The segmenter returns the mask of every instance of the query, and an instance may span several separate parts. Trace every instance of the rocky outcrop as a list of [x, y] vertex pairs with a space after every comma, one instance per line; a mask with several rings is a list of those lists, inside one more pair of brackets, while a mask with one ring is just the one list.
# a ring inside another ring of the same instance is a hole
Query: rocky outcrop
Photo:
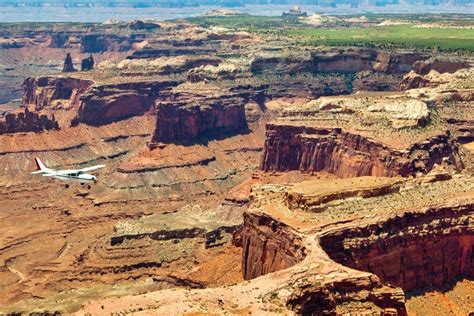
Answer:
[[10, 133], [25, 132], [39, 132], [44, 130], [59, 129], [58, 122], [55, 120], [54, 115], [50, 118], [47, 115], [31, 112], [27, 109], [25, 109], [24, 112], [7, 114], [4, 119], [0, 119], [0, 134]]
[[208, 65], [211, 66], [217, 66], [222, 61], [218, 58], [205, 56], [179, 56], [175, 57], [164, 57], [152, 60], [142, 59], [127, 59], [120, 62], [116, 67], [121, 70], [122, 75], [127, 76], [160, 75], [175, 74], [184, 72], [194, 68]]
[[90, 33], [90, 31], [84, 32], [57, 32], [59, 33], [54, 32], [45, 32], [44, 36], [49, 37], [49, 42], [48, 47], [53, 48], [74, 48], [79, 46], [81, 53], [98, 53], [115, 51], [116, 52], [124, 52], [133, 49], [133, 45], [142, 41], [146, 38], [146, 34], [135, 33], [128, 35], [121, 35], [102, 33]]
[[72, 78], [54, 77], [44, 77], [34, 78], [26, 78], [23, 84], [23, 95], [22, 104], [27, 105], [33, 105], [36, 111], [46, 108], [52, 108], [54, 101], [65, 103], [69, 106], [79, 106], [79, 97], [88, 89], [92, 86], [93, 82], [89, 80], [85, 80]]
[[472, 255], [474, 247], [474, 228], [471, 220], [474, 210], [474, 205], [470, 203], [446, 207], [435, 207], [419, 213], [411, 212], [390, 219], [382, 224], [377, 224], [355, 229], [348, 228], [336, 231], [321, 237], [321, 244], [330, 257], [337, 262], [355, 269], [366, 271], [376, 274], [383, 282], [400, 287], [407, 291], [414, 290], [419, 290], [429, 287], [440, 287], [447, 284], [460, 277], [474, 277], [474, 259]]
[[470, 64], [464, 60], [445, 59], [433, 58], [429, 59], [415, 62], [413, 65], [413, 70], [416, 74], [421, 75], [427, 75], [430, 71], [434, 70], [440, 74], [447, 73], [453, 73], [460, 69], [470, 68]]
[[240, 237], [243, 249], [242, 262], [242, 270], [244, 278], [247, 280], [292, 266], [304, 259], [305, 255], [305, 248], [301, 239], [292, 228], [281, 222], [265, 214], [244, 213], [244, 225]]
[[417, 88], [427, 87], [431, 86], [431, 81], [427, 78], [421, 75], [419, 75], [414, 72], [410, 72], [410, 73], [406, 75], [400, 83], [399, 85], [399, 89], [402, 90], [416, 89]]
[[427, 87], [436, 87], [442, 84], [446, 84], [456, 80], [453, 74], [460, 70], [465, 69], [470, 67], [470, 63], [464, 60], [449, 59], [443, 58], [431, 58], [426, 60], [421, 60], [414, 63], [413, 67], [413, 71], [404, 76], [403, 80], [400, 83], [399, 90], [404, 90]]
[[149, 21], [135, 20], [128, 23], [128, 27], [133, 30], [150, 30], [157, 29], [161, 28], [160, 24]]
[[399, 53], [393, 52], [378, 52], [373, 68], [374, 71], [389, 74], [401, 74], [406, 73], [411, 71], [415, 62], [420, 62], [428, 57], [427, 56], [412, 52]]
[[380, 311], [380, 315], [392, 315], [403, 316], [407, 315], [404, 299], [404, 293], [399, 289], [382, 285], [379, 279], [374, 276], [364, 276], [362, 277], [353, 277], [329, 283], [323, 286], [310, 284], [300, 288], [293, 292], [286, 303], [287, 308], [293, 311], [299, 315], [336, 315], [345, 314], [341, 310], [345, 304], [358, 304], [360, 308], [347, 308], [346, 311], [349, 315], [357, 311], [362, 315], [366, 314], [374, 304]]
[[117, 51], [121, 52], [131, 50], [133, 47], [133, 43], [143, 36], [137, 35], [131, 37], [112, 34], [102, 35], [104, 34], [88, 34], [86, 35], [82, 35], [80, 40], [81, 44], [80, 49], [82, 53], [99, 53], [109, 51]]
[[141, 50], [135, 52], [131, 55], [126, 58], [129, 59], [146, 59], [164, 57], [186, 55], [212, 55], [216, 53], [216, 50], [208, 48], [196, 47], [186, 47], [178, 48], [171, 46], [170, 47], [156, 48], [145, 48]]
[[245, 109], [245, 105], [251, 101], [263, 106], [266, 95], [266, 85], [257, 86], [243, 85], [229, 88], [228, 92], [224, 94], [206, 97], [201, 94], [182, 93], [174, 92], [170, 101], [160, 102], [156, 105], [157, 120], [150, 147], [154, 147], [156, 143], [160, 142], [165, 143], [187, 143], [194, 142], [200, 139], [209, 139], [222, 138], [232, 134], [247, 132], [248, 127]]
[[414, 61], [424, 60], [428, 57], [416, 53], [406, 52], [381, 52], [371, 49], [358, 49], [351, 48], [347, 49], [334, 49], [312, 52], [308, 55], [304, 54], [291, 56], [279, 56], [257, 57], [253, 59], [250, 65], [251, 72], [256, 73], [262, 73], [267, 72], [295, 74], [301, 72], [326, 73], [354, 73], [362, 71], [372, 71], [376, 73], [392, 74], [403, 74], [412, 71]]
[[82, 60], [81, 65], [81, 71], [85, 71], [92, 70], [94, 66], [94, 60], [92, 55], [89, 56], [89, 57]]
[[294, 74], [302, 72], [307, 72], [311, 71], [312, 67], [311, 59], [307, 56], [270, 56], [268, 57], [257, 57], [252, 60], [250, 64], [250, 71], [254, 74], [270, 73], [287, 74]]
[[390, 178], [362, 177], [348, 179], [341, 179], [335, 180], [330, 183], [324, 180], [318, 181], [305, 181], [295, 185], [288, 189], [285, 198], [287, 206], [291, 210], [299, 210], [316, 212], [319, 211], [324, 211], [323, 205], [329, 202], [337, 200], [341, 200], [354, 197], [364, 198], [380, 196], [398, 191], [400, 190], [400, 181], [394, 180]]
[[355, 72], [371, 70], [374, 62], [376, 60], [377, 54], [376, 50], [360, 49], [349, 49], [345, 50], [334, 50], [330, 51], [314, 52], [311, 54], [313, 71], [318, 72], [332, 72], [353, 73]]
[[137, 82], [121, 84], [102, 85], [94, 87], [82, 95], [80, 99], [80, 105], [77, 116], [72, 123], [74, 125], [80, 123], [97, 126], [107, 124], [130, 117], [142, 115], [151, 109], [156, 99], [161, 98], [169, 97], [169, 90], [179, 82], [174, 81], [151, 81], [149, 82]]
[[51, 35], [51, 37], [49, 45], [50, 48], [65, 48], [69, 42], [70, 36], [69, 34], [62, 32], [58, 32], [58, 33]]
[[159, 104], [157, 110], [157, 124], [153, 135], [152, 142], [162, 142], [166, 143], [175, 142], [184, 142], [193, 141], [201, 137], [210, 138], [218, 136], [221, 137], [226, 134], [240, 132], [246, 130], [247, 126], [243, 101], [233, 98], [226, 99], [222, 98], [197, 101], [200, 103], [189, 104], [188, 101], [176, 104], [175, 102]]
[[63, 70], [61, 71], [65, 73], [69, 72], [73, 72], [76, 71], [74, 67], [70, 53], [67, 53], [64, 63]]
[[427, 140], [421, 143], [411, 145], [407, 150], [397, 150], [360, 135], [350, 133], [338, 128], [316, 128], [301, 126], [281, 125], [269, 123], [267, 127], [267, 137], [261, 167], [265, 171], [286, 171], [295, 170], [315, 172], [320, 171], [325, 171], [336, 174], [340, 177], [369, 176], [408, 176], [420, 172], [425, 173], [431, 170], [435, 164], [441, 163], [443, 159], [448, 159], [452, 164], [462, 168], [462, 162], [459, 155], [458, 148], [449, 135], [440, 135]]

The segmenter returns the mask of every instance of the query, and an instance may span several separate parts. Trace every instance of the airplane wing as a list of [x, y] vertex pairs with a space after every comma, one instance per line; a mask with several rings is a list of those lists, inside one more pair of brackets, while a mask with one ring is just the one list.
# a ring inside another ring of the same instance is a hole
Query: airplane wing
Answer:
[[30, 174], [40, 174], [44, 172], [42, 170], [38, 170], [38, 171], [31, 172]]
[[43, 174], [44, 177], [51, 177], [56, 176], [56, 174]]
[[97, 165], [95, 166], [87, 167], [82, 169], [76, 170], [80, 173], [83, 173], [91, 171], [98, 169], [103, 168], [106, 166], [104, 165]]

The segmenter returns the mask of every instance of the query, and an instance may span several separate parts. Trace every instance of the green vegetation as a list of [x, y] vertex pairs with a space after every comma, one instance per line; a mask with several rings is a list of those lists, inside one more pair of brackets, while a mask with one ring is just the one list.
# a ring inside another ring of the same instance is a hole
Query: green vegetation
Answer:
[[219, 26], [237, 30], [254, 31], [262, 31], [272, 29], [278, 29], [293, 25], [300, 25], [296, 19], [284, 19], [279, 16], [257, 16], [242, 14], [243, 15], [226, 16], [204, 17], [205, 16], [186, 19], [190, 22], [198, 24], [204, 27]]
[[[466, 27], [474, 24], [474, 18], [470, 15], [445, 15], [367, 15], [372, 26], [351, 27], [341, 20], [337, 21], [333, 26], [317, 28], [302, 24], [296, 19], [287, 19], [277, 16], [255, 16], [241, 14], [243, 15], [212, 17], [199, 17], [191, 18], [187, 20], [205, 27], [218, 26], [238, 30], [287, 36], [304, 42], [309, 45], [348, 46], [376, 47], [387, 48], [402, 48], [437, 49], [445, 51], [474, 51], [474, 29]], [[381, 26], [375, 25], [387, 19], [412, 24]], [[416, 23], [435, 23], [428, 27], [417, 27]]]
[[457, 50], [474, 51], [474, 29], [449, 28], [433, 27], [428, 28], [409, 25], [396, 25], [392, 26], [357, 27], [351, 28], [312, 28], [288, 30], [283, 31], [286, 35], [299, 37], [310, 44], [316, 45], [345, 46], [382, 47], [388, 48], [393, 47], [408, 48], [437, 49], [451, 51]]

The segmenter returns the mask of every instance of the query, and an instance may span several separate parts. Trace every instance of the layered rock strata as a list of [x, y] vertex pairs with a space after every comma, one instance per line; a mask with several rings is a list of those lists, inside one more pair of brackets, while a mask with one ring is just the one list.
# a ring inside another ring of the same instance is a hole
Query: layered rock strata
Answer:
[[[407, 315], [405, 290], [423, 291], [427, 286], [432, 290], [448, 284], [453, 280], [472, 277], [473, 224], [470, 219], [474, 208], [472, 201], [474, 187], [472, 177], [465, 175], [448, 175], [440, 178], [438, 173], [415, 179], [400, 179], [399, 190], [379, 190], [390, 179], [366, 178], [357, 183], [352, 179], [334, 180], [318, 180], [314, 182], [258, 185], [253, 187], [250, 206], [246, 213], [242, 231], [235, 236], [243, 247], [243, 274], [249, 281], [230, 286], [210, 289], [164, 291], [120, 298], [120, 304], [117, 300], [107, 299], [86, 305], [79, 315], [103, 308], [109, 312], [118, 312], [126, 308], [142, 308], [147, 312], [159, 313], [165, 310], [196, 312], [205, 304], [207, 312], [220, 313], [244, 310], [269, 314], [330, 315], [356, 314]], [[291, 209], [287, 206], [288, 191], [304, 188], [302, 204], [321, 192], [322, 188], [335, 188], [342, 185], [351, 189], [352, 194], [335, 196], [319, 203], [325, 207], [313, 213], [310, 207]], [[368, 194], [371, 186], [374, 194]]]
[[153, 81], [149, 82], [137, 82], [120, 84], [102, 85], [94, 87], [82, 95], [80, 99], [81, 103], [77, 115], [72, 124], [83, 123], [90, 125], [102, 125], [134, 116], [142, 115], [153, 108], [155, 100], [168, 97], [170, 89], [179, 83], [175, 81]]
[[[406, 176], [429, 172], [435, 164], [448, 163], [458, 170], [464, 167], [457, 143], [452, 135], [454, 131], [451, 125], [441, 121], [433, 122], [430, 126], [432, 107], [427, 106], [434, 101], [394, 93], [386, 98], [383, 94], [369, 94], [365, 95], [353, 95], [345, 97], [326, 97], [311, 101], [304, 105], [285, 109], [280, 117], [267, 124], [265, 148], [260, 168], [265, 171], [283, 171], [298, 170], [306, 172], [326, 171], [342, 177], [367, 176]], [[418, 131], [414, 137], [405, 133], [416, 129]]]
[[244, 108], [243, 104], [223, 104], [222, 100], [214, 100], [214, 102], [207, 100], [208, 104], [202, 105], [191, 105], [187, 103], [181, 104], [159, 104], [157, 111], [157, 123], [152, 142], [165, 142], [163, 143], [192, 141], [204, 136], [208, 138], [244, 131], [247, 127]]
[[10, 113], [6, 115], [2, 120], [0, 117], [0, 134], [10, 133], [27, 132], [39, 132], [45, 130], [58, 129], [59, 127], [58, 122], [55, 120], [54, 115], [50, 118], [46, 115], [41, 115], [35, 112], [31, 112], [27, 109], [25, 109], [24, 112], [14, 113]]
[[328, 235], [321, 238], [321, 245], [325, 250], [335, 261], [355, 269], [371, 272], [379, 276], [382, 282], [400, 287], [407, 291], [426, 288], [440, 287], [460, 278], [465, 277], [472, 278], [474, 274], [474, 259], [472, 255], [474, 247], [474, 235], [472, 218], [474, 207], [472, 203], [444, 207], [428, 208], [422, 213], [407, 213], [402, 216], [393, 218], [383, 223], [355, 229], [345, 229]]
[[33, 105], [36, 111], [44, 109], [54, 107], [53, 103], [56, 101], [60, 103], [68, 103], [62, 105], [69, 107], [79, 107], [80, 96], [93, 85], [93, 81], [64, 77], [40, 77], [38, 78], [26, 78], [23, 84], [23, 93], [22, 104], [27, 105]]
[[221, 138], [227, 135], [246, 132], [248, 127], [245, 109], [245, 105], [249, 102], [252, 101], [262, 105], [265, 99], [265, 86], [260, 87], [242, 86], [230, 87], [229, 93], [206, 97], [198, 94], [194, 95], [176, 93], [172, 95], [172, 102], [159, 102], [156, 107], [157, 123], [152, 139], [152, 143], [181, 143], [192, 142], [202, 138], [204, 139]]
[[305, 256], [305, 249], [301, 238], [288, 226], [264, 214], [252, 214], [246, 213], [244, 216], [244, 225], [239, 237], [241, 240], [243, 250], [242, 261], [242, 267], [243, 277], [247, 280], [276, 271], [290, 267], [301, 261]]
[[326, 73], [354, 73], [364, 71], [371, 71], [388, 74], [402, 74], [407, 73], [413, 69], [413, 64], [417, 61], [425, 60], [428, 57], [418, 53], [408, 52], [387, 52], [370, 49], [358, 49], [350, 48], [348, 49], [332, 49], [328, 50], [314, 51], [309, 54], [302, 52], [287, 56], [281, 55], [268, 56], [264, 55], [255, 57], [251, 62], [250, 67], [251, 72], [256, 73], [263, 73], [270, 72], [294, 74], [301, 72]]
[[340, 128], [322, 128], [274, 124], [267, 124], [267, 137], [261, 167], [265, 171], [282, 171], [297, 170], [309, 172], [327, 171], [342, 177], [367, 176], [394, 176], [398, 175], [407, 176], [420, 172], [425, 173], [430, 171], [434, 165], [448, 159], [450, 163], [462, 168], [463, 164], [459, 155], [457, 145], [450, 136], [446, 134], [433, 137], [423, 142], [414, 144], [402, 150], [395, 149], [367, 137], [345, 131]]

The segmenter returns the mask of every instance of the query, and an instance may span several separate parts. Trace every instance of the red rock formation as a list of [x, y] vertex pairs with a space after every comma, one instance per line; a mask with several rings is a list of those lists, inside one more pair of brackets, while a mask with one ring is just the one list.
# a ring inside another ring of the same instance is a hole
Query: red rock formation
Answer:
[[425, 87], [429, 87], [431, 84], [430, 80], [424, 77], [413, 72], [411, 72], [403, 78], [404, 79], [400, 82], [399, 89], [400, 90], [406, 90], [420, 88]]
[[376, 60], [372, 70], [389, 74], [399, 74], [406, 73], [412, 70], [414, 62], [425, 60], [427, 57], [422, 55], [418, 53], [402, 53], [382, 52], [378, 52]]
[[252, 60], [250, 66], [250, 71], [255, 74], [264, 73], [268, 72], [282, 74], [294, 74], [302, 72], [310, 72], [312, 67], [310, 58], [300, 57], [302, 58], [279, 56], [275, 56], [273, 57], [258, 57]]
[[138, 82], [122, 84], [115, 84], [98, 86], [91, 89], [82, 95], [80, 99], [80, 105], [77, 117], [73, 120], [72, 124], [83, 123], [96, 126], [106, 124], [129, 117], [142, 115], [151, 109], [156, 99], [162, 97], [169, 96], [169, 90], [179, 82], [174, 81], [152, 81], [150, 82]]
[[25, 132], [37, 132], [45, 130], [55, 129], [59, 129], [58, 123], [55, 119], [53, 114], [52, 118], [48, 118], [48, 116], [28, 111], [28, 109], [25, 109], [24, 112], [7, 114], [4, 119], [0, 119], [0, 134], [8, 133]]
[[158, 106], [157, 113], [157, 124], [153, 135], [152, 142], [183, 142], [192, 141], [202, 137], [210, 137], [221, 136], [224, 134], [241, 132], [247, 128], [247, 122], [245, 116], [245, 109], [242, 100], [231, 98], [229, 99], [219, 99], [201, 100], [202, 104], [189, 104], [189, 100], [182, 103], [163, 103]]
[[133, 30], [149, 30], [162, 28], [160, 24], [148, 21], [134, 20], [135, 21], [131, 21], [128, 23], [128, 27]]
[[468, 68], [471, 66], [468, 62], [461, 60], [449, 60], [445, 59], [431, 58], [431, 59], [420, 61], [415, 62], [413, 65], [413, 69], [416, 74], [420, 75], [424, 75], [428, 74], [431, 70], [435, 70], [439, 73], [453, 73], [460, 69]]
[[26, 79], [23, 84], [23, 94], [22, 105], [34, 105], [34, 109], [38, 111], [45, 108], [50, 108], [53, 100], [68, 100], [71, 106], [79, 107], [79, 98], [93, 83], [92, 81], [72, 78], [52, 77], [43, 77], [35, 78], [31, 77]]
[[62, 72], [74, 72], [76, 71], [74, 67], [70, 53], [67, 53], [64, 63], [63, 69]]
[[362, 71], [371, 70], [374, 62], [377, 56], [377, 52], [375, 50], [365, 49], [347, 49], [347, 50], [315, 52], [311, 54], [312, 60], [312, 69], [316, 72], [335, 72], [352, 73]]
[[269, 123], [267, 127], [267, 138], [265, 144], [265, 149], [261, 165], [261, 169], [265, 171], [287, 171], [291, 170], [310, 171], [325, 171], [333, 173], [341, 177], [366, 176], [407, 176], [420, 172], [426, 173], [431, 170], [435, 163], [440, 163], [445, 157], [459, 168], [463, 167], [457, 147], [449, 135], [440, 135], [419, 144], [413, 144], [405, 151], [395, 150], [375, 141], [359, 135], [349, 133], [339, 128], [332, 129], [273, 124]]
[[[399, 289], [382, 285], [379, 279], [374, 276], [358, 276], [330, 283], [323, 286], [317, 285], [308, 285], [298, 289], [291, 295], [286, 304], [287, 307], [300, 315], [341, 315], [340, 307], [345, 303], [358, 303], [362, 306], [368, 303], [369, 306], [373, 304], [382, 310], [382, 315], [394, 315], [403, 316], [407, 315], [404, 299], [404, 293]], [[360, 311], [361, 315], [366, 314], [367, 310], [364, 311], [364, 307], [360, 307]], [[355, 310], [347, 310], [350, 314], [355, 313]]]
[[290, 267], [301, 261], [305, 256], [305, 249], [301, 239], [292, 228], [281, 222], [265, 214], [244, 213], [244, 225], [239, 237], [241, 241], [243, 249], [242, 262], [242, 270], [244, 279], [248, 280], [263, 275]]
[[126, 58], [129, 59], [157, 58], [167, 56], [192, 55], [215, 55], [217, 50], [213, 49], [196, 47], [187, 47], [177, 48], [173, 46], [168, 47], [154, 48], [145, 48], [141, 50], [135, 52], [131, 55]]
[[109, 34], [105, 35], [99, 34], [88, 34], [81, 37], [81, 52], [86, 53], [99, 53], [107, 51], [121, 51], [119, 52], [127, 51], [132, 49], [132, 45], [135, 41], [132, 37]]
[[379, 276], [382, 282], [398, 286], [406, 290], [418, 290], [432, 286], [439, 287], [447, 284], [459, 277], [474, 277], [474, 240], [473, 229], [469, 219], [473, 215], [474, 209], [473, 202], [449, 207], [434, 207], [420, 213], [414, 212], [395, 217], [381, 224], [376, 224], [354, 229], [348, 228], [329, 233], [321, 238], [321, 245], [333, 260], [355, 269], [371, 272]]
[[226, 94], [207, 97], [200, 95], [174, 93], [170, 98], [171, 101], [162, 102], [157, 105], [157, 121], [150, 146], [153, 147], [155, 143], [159, 142], [168, 143], [184, 143], [196, 141], [200, 138], [206, 139], [215, 138], [222, 138], [230, 134], [246, 132], [248, 128], [245, 109], [245, 105], [250, 101], [254, 102], [263, 107], [266, 95], [267, 85], [255, 86], [244, 85], [231, 87]]

